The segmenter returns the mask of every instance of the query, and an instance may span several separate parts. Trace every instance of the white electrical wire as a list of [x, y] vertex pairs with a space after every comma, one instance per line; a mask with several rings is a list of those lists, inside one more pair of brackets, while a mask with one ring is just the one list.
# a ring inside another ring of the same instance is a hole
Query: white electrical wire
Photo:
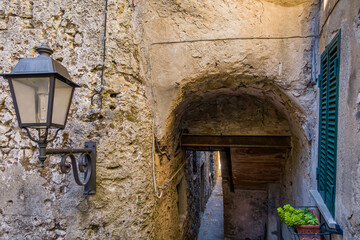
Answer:
[[155, 117], [156, 103], [155, 99], [154, 88], [152, 80], [152, 68], [151, 64], [150, 45], [149, 50], [149, 54], [148, 59], [149, 57], [150, 75], [151, 85], [151, 89], [153, 100], [152, 122], [152, 168], [153, 180], [155, 196], [160, 199], [162, 196], [163, 192], [161, 189], [160, 195], [157, 190], [155, 171]]

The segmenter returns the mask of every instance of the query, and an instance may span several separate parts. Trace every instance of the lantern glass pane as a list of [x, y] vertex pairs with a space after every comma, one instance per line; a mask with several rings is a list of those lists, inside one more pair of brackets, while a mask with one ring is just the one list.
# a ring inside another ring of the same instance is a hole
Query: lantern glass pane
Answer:
[[49, 92], [50, 78], [46, 77], [40, 78], [13, 78], [12, 81], [19, 114], [22, 124], [31, 123], [47, 123], [47, 117], [49, 97]]
[[72, 92], [73, 88], [69, 85], [57, 79], [55, 79], [54, 101], [53, 105], [52, 122], [54, 124], [65, 125], [66, 118], [68, 113], [69, 106], [71, 102]]

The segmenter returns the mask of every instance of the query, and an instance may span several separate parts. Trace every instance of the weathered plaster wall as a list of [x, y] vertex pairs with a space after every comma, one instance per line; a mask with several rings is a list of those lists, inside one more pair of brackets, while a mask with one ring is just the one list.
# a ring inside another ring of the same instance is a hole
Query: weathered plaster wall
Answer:
[[[148, 90], [149, 96], [153, 87], [156, 104], [155, 131], [163, 151], [168, 151], [173, 160], [168, 161], [163, 157], [157, 161], [158, 182], [165, 182], [178, 167], [183, 159], [179, 145], [180, 127], [184, 119], [184, 113], [193, 106], [197, 106], [209, 96], [216, 98], [223, 95], [239, 96], [244, 94], [263, 99], [276, 107], [290, 124], [289, 129], [293, 136], [293, 149], [285, 170], [288, 174], [283, 183], [283, 201], [299, 204], [307, 204], [311, 201], [308, 190], [315, 185], [315, 179], [310, 176], [314, 173], [316, 160], [311, 154], [312, 139], [315, 135], [316, 101], [316, 87], [312, 82], [316, 74], [312, 74], [313, 38], [305, 36], [315, 34], [314, 23], [318, 8], [317, 1], [239, 1], [235, 0], [195, 1], [154, 1], [140, 1], [136, 13], [139, 20], [142, 36], [142, 62], [147, 64], [141, 65], [142, 73], [148, 77]], [[168, 231], [178, 232], [172, 211], [166, 211], [167, 208], [171, 209], [171, 195], [165, 194], [159, 202], [158, 219], [167, 219], [167, 222], [159, 220], [157, 226], [176, 226]], [[250, 39], [253, 37], [285, 37], [282, 39]], [[166, 191], [171, 192], [174, 187], [169, 185]], [[248, 39], [229, 39], [244, 37]], [[175, 222], [169, 225], [169, 219]], [[285, 38], [288, 36], [295, 36], [295, 38]]]
[[[0, 160], [0, 239], [11, 239], [151, 239], [153, 235], [153, 224], [152, 220], [154, 200], [151, 177], [151, 108], [145, 96], [144, 79], [139, 76], [138, 42], [133, 25], [133, 16], [134, 8], [127, 0], [108, 0], [108, 21], [103, 104], [100, 112], [98, 97], [95, 97], [94, 109], [90, 109], [90, 97], [100, 86], [100, 78], [103, 47], [104, 1], [92, 0], [62, 0], [46, 1], [14, 0], [12, 1], [0, 1], [0, 72], [9, 73], [20, 58], [35, 56], [34, 49], [46, 39], [55, 51], [53, 58], [61, 62], [69, 71], [74, 81], [83, 87], [76, 90], [68, 123], [65, 129], [50, 147], [81, 147], [86, 139], [98, 142], [97, 177], [97, 194], [89, 198], [90, 210], [83, 214], [74, 207], [82, 200], [82, 188], [76, 185], [71, 175], [60, 175], [56, 169], [60, 158], [52, 157], [47, 160], [45, 168], [41, 170], [37, 156], [37, 148], [17, 125], [7, 82], [0, 78]], [[137, 204], [140, 198], [142, 203]]]
[[[308, 3], [291, 7], [285, 7], [271, 3], [256, 1], [239, 2], [234, 0], [226, 3], [220, 0], [212, 3], [191, 1], [179, 3], [172, 1], [167, 1], [163, 3], [156, 1], [148, 3], [146, 7], [140, 7], [139, 14], [142, 20], [146, 47], [151, 44], [152, 79], [154, 83], [157, 102], [157, 123], [160, 136], [164, 133], [166, 120], [169, 116], [170, 111], [191, 92], [199, 91], [204, 92], [212, 89], [227, 88], [240, 88], [243, 81], [268, 83], [272, 83], [287, 91], [291, 91], [295, 98], [311, 106], [312, 89], [307, 88], [310, 80], [311, 60], [311, 38], [279, 39], [259, 39], [221, 40], [221, 39], [241, 37], [272, 37], [303, 36], [311, 34], [311, 21], [314, 14], [309, 11], [317, 8]], [[187, 42], [187, 40], [202, 40], [199, 42]], [[169, 41], [181, 41], [176, 43], [165, 43]], [[206, 39], [220, 39], [206, 41]], [[292, 16], [300, 16], [296, 19]], [[146, 53], [150, 49], [146, 48]]]
[[[321, 18], [320, 26], [323, 26], [320, 42], [319, 54], [321, 54], [325, 47], [331, 40], [339, 29], [341, 29], [341, 45], [340, 66], [338, 120], [337, 165], [335, 215], [336, 220], [344, 230], [344, 237], [334, 237], [334, 239], [360, 239], [360, 157], [360, 88], [360, 73], [359, 69], [360, 63], [360, 1], [345, 0], [339, 1], [330, 0], [322, 3], [320, 11]], [[331, 9], [334, 9], [330, 15]]]

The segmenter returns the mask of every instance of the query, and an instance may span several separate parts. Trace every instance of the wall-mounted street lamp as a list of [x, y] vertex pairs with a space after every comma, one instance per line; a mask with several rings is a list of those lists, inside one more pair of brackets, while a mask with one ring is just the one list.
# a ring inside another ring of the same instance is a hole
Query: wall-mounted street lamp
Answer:
[[[47, 144], [55, 139], [59, 130], [64, 129], [72, 99], [74, 89], [80, 86], [70, 80], [70, 76], [66, 68], [50, 57], [53, 52], [47, 44], [43, 44], [35, 50], [40, 54], [38, 57], [21, 59], [10, 74], [0, 74], [3, 77], [8, 80], [19, 126], [27, 131], [30, 139], [38, 144], [39, 148], [39, 159], [43, 168], [47, 155], [53, 154], [63, 154], [60, 164], [60, 171], [63, 173], [68, 173], [72, 167], [76, 183], [85, 187], [84, 194], [95, 194], [96, 188], [96, 142], [86, 142], [84, 149], [46, 149]], [[29, 128], [36, 129], [38, 133], [37, 137], [32, 136]], [[79, 179], [79, 171], [84, 173], [84, 182]], [[54, 136], [48, 140], [51, 129], [56, 131]], [[77, 162], [73, 154], [80, 154]], [[71, 165], [65, 161], [69, 158], [71, 161]]]

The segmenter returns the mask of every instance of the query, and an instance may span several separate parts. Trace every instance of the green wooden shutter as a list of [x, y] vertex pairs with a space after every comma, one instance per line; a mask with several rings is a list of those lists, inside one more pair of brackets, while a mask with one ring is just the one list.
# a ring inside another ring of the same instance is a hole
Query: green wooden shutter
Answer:
[[318, 184], [318, 190], [329, 210], [334, 216], [335, 208], [335, 197], [336, 175], [336, 164], [337, 142], [337, 130], [338, 108], [339, 74], [340, 42], [341, 32], [339, 32], [327, 47], [321, 56], [321, 69], [319, 82], [320, 92], [319, 119], [319, 157], [317, 174]]

